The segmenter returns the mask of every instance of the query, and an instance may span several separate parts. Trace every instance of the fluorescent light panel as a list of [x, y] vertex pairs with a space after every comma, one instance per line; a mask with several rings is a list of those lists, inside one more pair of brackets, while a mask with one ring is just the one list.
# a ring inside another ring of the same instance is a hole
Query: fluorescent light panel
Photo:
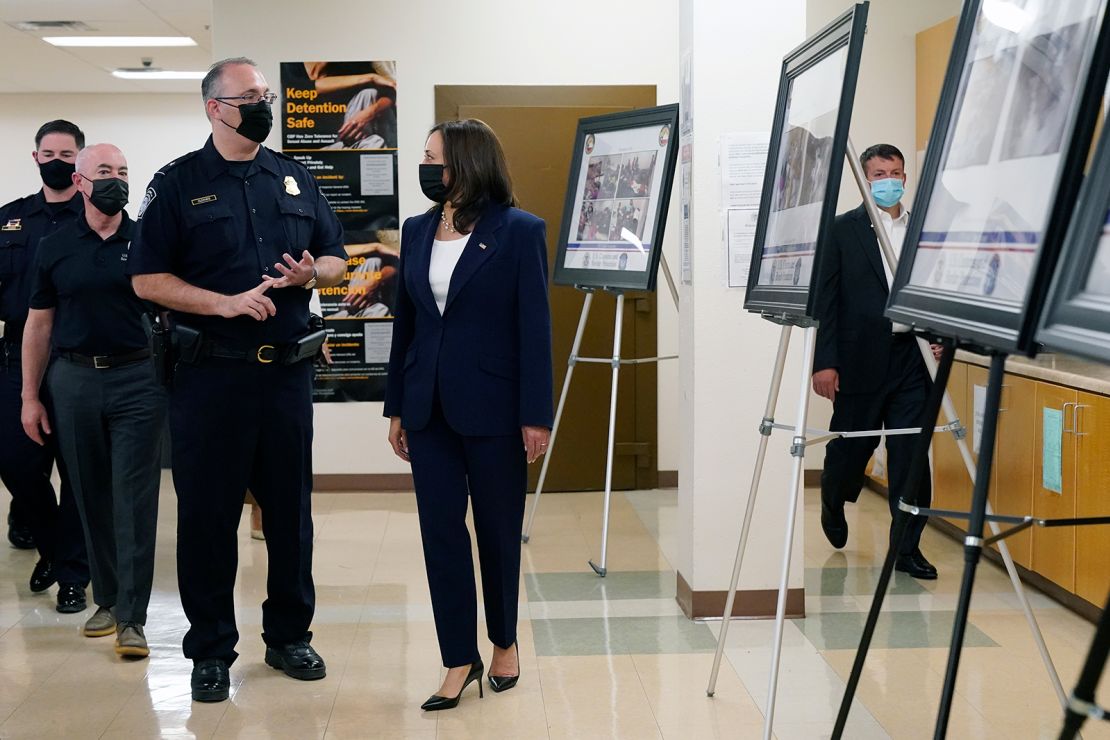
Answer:
[[197, 45], [195, 40], [187, 36], [50, 36], [43, 37], [43, 41], [59, 47], [189, 47]]
[[122, 79], [171, 80], [201, 80], [205, 75], [206, 71], [182, 71], [160, 70], [143, 71], [139, 70], [123, 70], [117, 69], [112, 72], [113, 76]]

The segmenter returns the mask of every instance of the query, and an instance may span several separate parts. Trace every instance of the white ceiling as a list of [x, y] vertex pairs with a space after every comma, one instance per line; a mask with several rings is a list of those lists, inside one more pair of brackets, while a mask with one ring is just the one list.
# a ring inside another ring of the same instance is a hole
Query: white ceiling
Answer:
[[[198, 92], [198, 80], [120, 80], [110, 75], [113, 69], [123, 67], [141, 67], [141, 57], [152, 57], [154, 66], [170, 70], [205, 70], [211, 63], [211, 0], [0, 0], [0, 93], [57, 93]], [[92, 28], [91, 35], [191, 36], [197, 43], [196, 47], [166, 48], [59, 48], [41, 41], [43, 35], [70, 35], [70, 32], [22, 32], [11, 26], [19, 21], [81, 21]]]

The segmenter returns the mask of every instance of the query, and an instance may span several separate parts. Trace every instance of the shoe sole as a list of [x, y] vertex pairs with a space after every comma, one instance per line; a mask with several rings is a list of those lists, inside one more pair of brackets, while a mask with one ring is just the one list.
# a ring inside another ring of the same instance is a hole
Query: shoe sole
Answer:
[[937, 580], [938, 576], [938, 573], [921, 574], [917, 574], [901, 569], [895, 568], [896, 571], [902, 573], [919, 580]]
[[69, 614], [78, 613], [87, 610], [87, 603], [83, 602], [83, 603], [72, 605], [60, 605], [56, 606], [56, 611], [60, 613]]
[[280, 670], [292, 678], [299, 680], [316, 680], [323, 679], [326, 675], [326, 667], [315, 669], [296, 669], [288, 668], [280, 658], [272, 657], [268, 649], [265, 659], [265, 663], [276, 670]]
[[83, 632], [86, 637], [93, 638], [108, 636], [116, 633], [116, 626], [114, 624], [113, 626], [97, 630], [84, 629]]
[[199, 690], [193, 689], [192, 696], [193, 701], [205, 703], [213, 703], [225, 701], [229, 698], [229, 690]]
[[122, 646], [117, 644], [114, 649], [116, 654], [120, 656], [129, 657], [144, 658], [149, 656], [150, 652], [149, 647], [129, 646]]

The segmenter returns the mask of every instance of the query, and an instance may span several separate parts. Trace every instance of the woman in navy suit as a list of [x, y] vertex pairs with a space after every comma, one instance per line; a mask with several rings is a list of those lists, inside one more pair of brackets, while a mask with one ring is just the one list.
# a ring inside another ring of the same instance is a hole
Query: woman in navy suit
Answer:
[[514, 687], [520, 671], [516, 639], [521, 527], [524, 516], [527, 466], [546, 451], [552, 422], [552, 354], [544, 221], [516, 208], [504, 153], [494, 132], [479, 120], [440, 123], [429, 134], [419, 175], [424, 194], [439, 205], [404, 222], [385, 410], [390, 420], [389, 441], [397, 455], [412, 465], [425, 560], [441, 654], [447, 674], [439, 691], [421, 706], [428, 711], [455, 707], [468, 684], [481, 679], [484, 668], [477, 644], [477, 602], [469, 532], [465, 520], [469, 497], [477, 540], [488, 638], [494, 645], [488, 680], [495, 692]]

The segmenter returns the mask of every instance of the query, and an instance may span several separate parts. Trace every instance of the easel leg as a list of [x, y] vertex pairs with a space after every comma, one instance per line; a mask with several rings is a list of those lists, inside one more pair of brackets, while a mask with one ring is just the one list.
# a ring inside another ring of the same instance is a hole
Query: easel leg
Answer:
[[[895, 516], [891, 538], [872, 602], [842, 700], [832, 735], [833, 740], [839, 740], [843, 735], [871, 642], [894, 569], [896, 559], [910, 521], [909, 515], [899, 510]], [[923, 412], [922, 431], [917, 441], [908, 478], [911, 488], [907, 492], [910, 502], [917, 499], [922, 470], [928, 465], [928, 453], [936, 420], [943, 402], [947, 395], [946, 387], [955, 355], [955, 342], [945, 346], [945, 350], [935, 374], [935, 379]]]
[[661, 253], [661, 267], [676, 309], [679, 310], [679, 296], [677, 287], [667, 261], [665, 253]]
[[[999, 540], [998, 545], [999, 551], [1012, 584], [1017, 599], [1027, 622], [1050, 681], [1062, 707], [1066, 706], [1067, 696], [1055, 667], [1036, 618], [1028, 601], [1022, 581], [1005, 540]], [[975, 464], [965, 435], [957, 439], [957, 445], [973, 486], [976, 479]], [[937, 375], [937, 366], [928, 343], [922, 338], [918, 342], [930, 376], [935, 379]], [[946, 393], [943, 400], [943, 406], [945, 421], [950, 424], [959, 420], [950, 396]], [[997, 536], [1001, 531], [999, 525], [993, 521], [988, 521], [992, 536]], [[988, 501], [986, 512], [989, 516], [993, 511]]]
[[593, 299], [594, 294], [591, 290], [586, 292], [581, 314], [576, 333], [568, 361], [568, 366], [554, 420], [548, 450], [544, 456], [531, 510], [528, 520], [521, 537], [522, 543], [527, 543], [530, 538], [549, 466], [553, 453], [562, 415], [568, 395], [584, 332]]
[[800, 388], [791, 452], [794, 458], [787, 517], [781, 575], [776, 610], [772, 661], [764, 726], [764, 740], [771, 740], [784, 626], [786, 602], [788, 591], [790, 567], [798, 504], [803, 481], [806, 432], [810, 394], [810, 379], [815, 348], [816, 327], [807, 327], [804, 331], [804, 346], [802, 358]]
[[748, 537], [768, 443], [773, 430], [770, 424], [773, 424], [789, 343], [792, 326], [783, 324], [764, 416], [759, 429], [761, 435], [739, 541], [713, 664], [706, 695], [713, 697], [724, 649]]
[[1089, 708], [1094, 704], [1096, 690], [1110, 654], [1110, 598], [1109, 597], [1100, 619], [1091, 647], [1071, 699], [1066, 708], [1064, 726], [1058, 740], [1071, 740], [1077, 736], [1090, 711], [1082, 711]]
[[934, 740], [943, 740], [946, 736], [951, 707], [955, 692], [955, 687], [977, 566], [982, 552], [984, 523], [997, 429], [998, 414], [1004, 373], [1005, 354], [994, 354], [991, 361], [979, 457], [968, 534], [965, 540], [965, 567], [956, 612], [943, 690], [934, 735]]
[[591, 560], [588, 565], [601, 577], [605, 577], [607, 570], [607, 542], [609, 526], [615, 440], [615, 433], [620, 363], [620, 357], [624, 304], [624, 293], [618, 293], [616, 297], [616, 305], [613, 350], [611, 391], [605, 482], [603, 524], [600, 564], [596, 564]]

